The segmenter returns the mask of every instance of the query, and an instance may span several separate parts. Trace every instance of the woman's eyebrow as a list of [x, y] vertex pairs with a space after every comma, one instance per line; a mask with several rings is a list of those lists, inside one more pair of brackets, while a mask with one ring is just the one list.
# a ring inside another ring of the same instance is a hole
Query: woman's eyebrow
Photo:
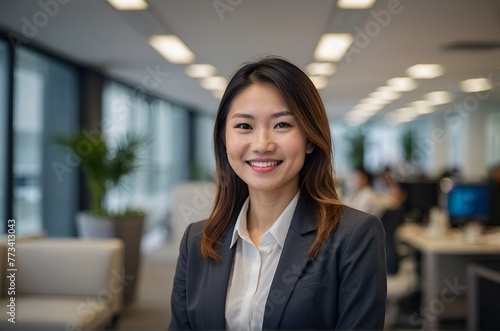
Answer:
[[[276, 118], [284, 116], [293, 116], [293, 114], [291, 111], [285, 110], [287, 111], [276, 112], [278, 113], [274, 113], [270, 116], [273, 118]], [[234, 118], [243, 118], [254, 119], [254, 116], [249, 114], [241, 113], [236, 113], [231, 117]]]
[[285, 110], [287, 111], [283, 111], [275, 113], [271, 115], [272, 118], [276, 118], [284, 116], [293, 116], [293, 113], [291, 111]]
[[240, 113], [236, 113], [231, 117], [234, 118], [243, 118], [254, 119], [254, 116], [250, 115], [251, 114]]

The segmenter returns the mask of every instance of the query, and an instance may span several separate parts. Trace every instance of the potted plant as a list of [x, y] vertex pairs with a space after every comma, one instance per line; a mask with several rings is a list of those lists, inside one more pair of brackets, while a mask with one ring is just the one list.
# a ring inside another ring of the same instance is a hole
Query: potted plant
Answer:
[[410, 127], [403, 133], [402, 138], [402, 146], [405, 160], [410, 164], [412, 163], [413, 152], [414, 142], [414, 136], [413, 132]]
[[353, 168], [362, 167], [364, 166], [365, 141], [365, 135], [361, 128], [357, 130], [350, 131], [346, 138], [347, 142], [349, 146], [347, 157], [351, 167]]
[[138, 155], [141, 149], [146, 145], [148, 138], [144, 136], [134, 135], [126, 135], [112, 148], [101, 132], [90, 132], [82, 131], [72, 136], [60, 137], [55, 137], [57, 143], [68, 148], [77, 155], [87, 185], [90, 198], [90, 210], [81, 212], [77, 216], [77, 229], [80, 236], [85, 238], [94, 237], [117, 237], [123, 240], [125, 245], [125, 281], [124, 300], [126, 304], [132, 301], [134, 297], [140, 259], [140, 244], [142, 236], [145, 214], [142, 210], [128, 209], [118, 212], [108, 210], [105, 206], [105, 198], [110, 189], [123, 186], [125, 178], [138, 168]]

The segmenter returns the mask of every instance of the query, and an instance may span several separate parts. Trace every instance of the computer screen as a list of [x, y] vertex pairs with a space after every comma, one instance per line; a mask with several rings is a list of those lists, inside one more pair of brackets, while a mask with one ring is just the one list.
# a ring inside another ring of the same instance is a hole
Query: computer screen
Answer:
[[460, 184], [455, 184], [448, 194], [448, 211], [451, 224], [456, 226], [471, 221], [475, 221], [480, 222], [486, 225], [490, 222], [491, 194], [491, 185], [486, 183], [466, 184]]
[[418, 222], [425, 222], [428, 220], [429, 210], [433, 207], [438, 205], [439, 191], [438, 183], [434, 181], [417, 181], [413, 182], [405, 182], [401, 183], [401, 187], [406, 193], [406, 200], [404, 204], [404, 209], [408, 217]]

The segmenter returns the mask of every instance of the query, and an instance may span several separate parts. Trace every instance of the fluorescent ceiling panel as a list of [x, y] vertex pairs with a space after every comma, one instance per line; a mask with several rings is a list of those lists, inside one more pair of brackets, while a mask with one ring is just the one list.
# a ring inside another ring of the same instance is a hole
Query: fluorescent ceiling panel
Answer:
[[129, 10], [144, 10], [148, 8], [148, 3], [144, 0], [107, 0], [109, 4], [115, 8], [116, 10], [120, 10], [124, 11]]
[[407, 69], [406, 71], [409, 76], [416, 79], [430, 79], [438, 77], [444, 74], [444, 69], [441, 65], [437, 64], [417, 64]]
[[460, 89], [464, 92], [471, 93], [484, 91], [492, 89], [492, 85], [489, 79], [485, 78], [476, 78], [474, 79], [470, 79], [460, 82]]
[[323, 35], [322, 35], [319, 41], [314, 54], [315, 59], [320, 62], [325, 61], [339, 62], [344, 56], [353, 41], [353, 37], [351, 34], [343, 33], [328, 33]]
[[340, 8], [345, 9], [367, 9], [373, 7], [373, 6], [376, 1], [377, 0], [338, 0], [336, 5]]
[[154, 48], [167, 60], [172, 63], [192, 63], [195, 59], [195, 54], [183, 43], [181, 39], [174, 35], [155, 35], [157, 36], [152, 36], [149, 40], [150, 45]]
[[185, 72], [188, 76], [195, 78], [203, 78], [215, 75], [217, 71], [217, 70], [213, 65], [207, 64], [192, 64], [188, 66], [187, 65]]

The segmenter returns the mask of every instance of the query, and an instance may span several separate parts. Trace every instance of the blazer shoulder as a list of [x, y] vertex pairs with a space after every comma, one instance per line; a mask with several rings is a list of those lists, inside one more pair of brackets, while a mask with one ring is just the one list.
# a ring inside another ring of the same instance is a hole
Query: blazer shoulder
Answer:
[[371, 229], [375, 229], [382, 230], [383, 226], [379, 218], [371, 214], [349, 207], [345, 206], [337, 228], [338, 231], [351, 233], [357, 229], [362, 229], [366, 230]]
[[199, 242], [201, 239], [206, 221], [207, 220], [201, 220], [203, 221], [199, 221], [189, 224], [185, 231], [186, 240], [190, 243], [195, 242]]

